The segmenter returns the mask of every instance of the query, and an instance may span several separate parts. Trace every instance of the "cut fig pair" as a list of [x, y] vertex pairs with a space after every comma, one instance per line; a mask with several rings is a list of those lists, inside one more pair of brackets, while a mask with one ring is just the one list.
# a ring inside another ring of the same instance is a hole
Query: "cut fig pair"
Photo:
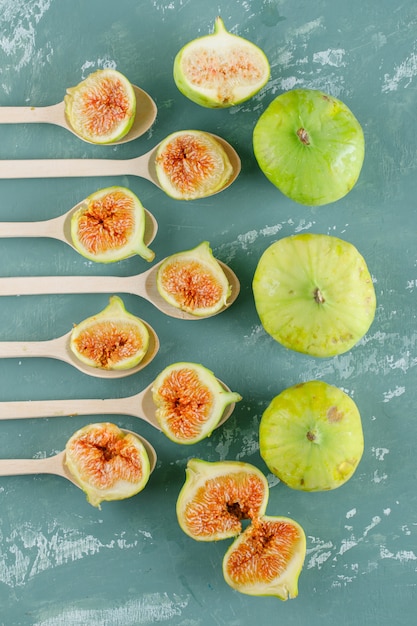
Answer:
[[[259, 469], [248, 463], [233, 461], [209, 462], [194, 458], [187, 463], [186, 480], [178, 497], [176, 511], [180, 526], [185, 533], [197, 541], [214, 541], [236, 537], [226, 552], [223, 561], [223, 573], [226, 583], [239, 592], [250, 595], [273, 595], [283, 600], [296, 597], [298, 593], [298, 578], [303, 565], [306, 551], [306, 538], [302, 527], [291, 518], [266, 515], [269, 492], [267, 479]], [[244, 529], [244, 520], [249, 522]]]

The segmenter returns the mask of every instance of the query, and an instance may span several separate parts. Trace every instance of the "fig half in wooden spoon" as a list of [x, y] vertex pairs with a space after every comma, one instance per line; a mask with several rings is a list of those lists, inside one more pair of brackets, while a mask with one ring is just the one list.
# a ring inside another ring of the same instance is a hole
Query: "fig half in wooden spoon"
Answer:
[[[207, 197], [222, 191], [231, 185], [237, 177], [241, 168], [240, 158], [232, 146], [222, 138], [204, 131], [180, 131], [169, 136], [148, 152], [141, 156], [129, 159], [66, 159], [0, 160], [0, 179], [35, 178], [124, 176], [128, 175], [137, 176], [148, 180], [168, 194], [178, 199], [190, 200]], [[207, 180], [207, 175], [209, 180], [213, 180], [215, 184], [201, 184]]]
[[[201, 375], [201, 365], [190, 363], [176, 363], [162, 372], [163, 380], [159, 377], [142, 391], [132, 396], [118, 398], [96, 399], [81, 399], [14, 401], [0, 402], [0, 420], [51, 417], [67, 415], [129, 415], [144, 420], [156, 429], [161, 430], [177, 443], [185, 444], [194, 443], [210, 435], [213, 430], [223, 424], [232, 415], [236, 402], [242, 398], [238, 393], [232, 391], [205, 368], [205, 373]], [[169, 425], [168, 415], [174, 418], [173, 427]], [[168, 376], [175, 369], [174, 379]], [[211, 382], [206, 379], [210, 373], [212, 378]], [[210, 428], [206, 428], [208, 421]]]
[[22, 295], [65, 294], [71, 293], [78, 294], [89, 293], [128, 293], [139, 296], [147, 300], [163, 313], [174, 318], [191, 320], [202, 319], [220, 313], [230, 306], [237, 298], [240, 288], [239, 280], [234, 272], [227, 265], [220, 261], [216, 261], [226, 276], [230, 288], [226, 302], [220, 309], [215, 311], [211, 307], [209, 315], [204, 315], [202, 311], [195, 315], [169, 302], [159, 293], [157, 285], [158, 273], [161, 266], [171, 257], [167, 257], [143, 273], [125, 277], [107, 276], [76, 276], [22, 277], [0, 277], [0, 295]]
[[149, 248], [157, 233], [158, 225], [154, 216], [142, 206], [138, 197], [125, 187], [113, 186], [95, 192], [77, 204], [65, 214], [48, 220], [29, 222], [0, 222], [0, 238], [50, 238], [62, 241], [90, 260], [102, 263], [116, 262], [137, 254], [148, 261], [152, 261], [155, 255]]
[[0, 459], [0, 476], [7, 476], [41, 474], [53, 474], [64, 477], [86, 493], [89, 502], [94, 506], [99, 506], [103, 500], [121, 500], [139, 493], [146, 485], [150, 476], [156, 465], [157, 457], [155, 449], [147, 440], [136, 433], [118, 427], [110, 423], [88, 424], [75, 433], [68, 441], [63, 451], [50, 457], [31, 459]]
[[130, 84], [124, 76], [114, 70], [97, 70], [75, 87], [69, 89], [63, 101], [53, 105], [41, 107], [0, 107], [0, 124], [33, 123], [48, 123], [62, 127], [88, 143], [113, 145], [132, 141], [143, 135], [154, 123], [157, 113], [157, 107], [150, 95], [138, 87]]

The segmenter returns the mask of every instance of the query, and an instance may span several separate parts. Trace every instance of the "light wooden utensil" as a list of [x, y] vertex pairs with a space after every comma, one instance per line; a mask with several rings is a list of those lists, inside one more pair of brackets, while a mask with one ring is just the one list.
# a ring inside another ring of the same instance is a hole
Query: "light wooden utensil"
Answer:
[[[81, 489], [67, 468], [65, 462], [66, 455], [65, 450], [50, 457], [38, 459], [0, 459], [0, 476], [30, 475], [35, 474], [54, 474], [65, 478]], [[136, 433], [128, 430], [122, 429], [125, 433], [131, 433], [140, 439], [146, 450], [149, 459], [150, 467], [151, 473], [156, 466], [157, 456], [156, 452], [152, 445], [144, 438]]]
[[30, 357], [51, 358], [63, 361], [68, 363], [82, 372], [88, 375], [100, 378], [115, 379], [133, 375], [147, 366], [155, 357], [159, 349], [159, 339], [155, 331], [149, 324], [142, 320], [146, 327], [149, 333], [149, 344], [147, 352], [139, 364], [129, 369], [121, 370], [108, 370], [87, 365], [77, 358], [70, 348], [71, 331], [64, 335], [50, 340], [38, 341], [10, 341], [0, 342], [0, 358], [25, 358]]
[[[165, 259], [144, 272], [127, 277], [113, 276], [61, 276], [0, 277], [0, 296], [62, 294], [125, 293], [139, 296], [147, 300], [162, 312], [171, 317], [189, 320], [205, 319], [205, 317], [198, 317], [176, 308], [164, 300], [158, 291], [156, 281], [158, 269]], [[217, 314], [229, 307], [237, 298], [240, 288], [239, 280], [233, 271], [224, 262], [219, 262], [231, 286], [231, 294], [225, 306]]]
[[[66, 213], [57, 217], [51, 219], [31, 222], [0, 222], [0, 238], [32, 238], [41, 237], [59, 240], [67, 244], [77, 251], [73, 243], [71, 235], [71, 221], [72, 215], [86, 203], [86, 199], [84, 199]], [[158, 229], [158, 224], [154, 216], [145, 208], [145, 223], [144, 242], [148, 247], [154, 239]]]
[[[152, 396], [152, 388], [153, 382], [142, 391], [134, 395], [120, 398], [98, 399], [70, 399], [48, 400], [14, 401], [6, 401], [0, 402], [0, 420], [55, 417], [75, 415], [128, 415], [145, 421], [158, 430], [161, 430], [156, 417], [156, 408]], [[218, 426], [222, 425], [231, 416], [236, 404], [231, 403], [226, 407]], [[219, 381], [226, 391], [231, 391], [223, 382]]]
[[[53, 105], [40, 107], [22, 106], [15, 107], [11, 106], [0, 107], [0, 124], [35, 123], [48, 123], [62, 127], [69, 131], [87, 143], [91, 143], [79, 136], [73, 129], [65, 115], [65, 105], [63, 101]], [[148, 93], [133, 84], [136, 98], [136, 113], [134, 122], [128, 133], [118, 141], [113, 142], [109, 144], [99, 144], [112, 146], [129, 142], [143, 135], [153, 124], [156, 118], [157, 112], [157, 108], [155, 103]]]
[[[143, 155], [128, 159], [60, 159], [0, 160], [0, 179], [37, 178], [97, 177], [130, 175], [137, 176], [148, 180], [161, 189], [156, 173], [155, 164], [158, 145]], [[215, 193], [222, 191], [231, 185], [240, 173], [241, 163], [239, 156], [231, 145], [219, 136], [212, 135], [220, 142], [228, 156], [233, 169], [233, 174], [223, 187]]]

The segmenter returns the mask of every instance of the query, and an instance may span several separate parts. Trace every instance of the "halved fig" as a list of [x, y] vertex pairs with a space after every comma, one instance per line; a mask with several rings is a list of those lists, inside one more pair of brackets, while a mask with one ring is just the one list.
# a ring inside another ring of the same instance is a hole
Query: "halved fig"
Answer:
[[325, 382], [313, 380], [295, 385], [284, 390], [272, 400], [262, 415], [259, 431], [260, 454], [271, 472], [291, 488], [311, 492], [335, 489], [347, 482], [355, 472], [363, 455], [364, 441], [361, 418], [358, 408], [353, 399], [340, 389]]
[[226, 304], [231, 292], [231, 287], [221, 266], [213, 255], [209, 242], [204, 241], [192, 249], [173, 254], [166, 259], [158, 269], [157, 278], [157, 289], [161, 296], [171, 305], [197, 317], [213, 315], [221, 310]]
[[140, 492], [147, 484], [150, 474], [150, 462], [144, 445], [140, 439], [132, 433], [126, 433], [113, 423], [95, 423], [83, 427], [73, 434], [66, 444], [66, 458], [65, 462], [69, 471], [82, 490], [86, 493], [88, 502], [99, 509], [101, 502], [128, 498]]
[[70, 348], [75, 356], [82, 362], [89, 366], [109, 370], [122, 370], [132, 368], [142, 361], [147, 352], [149, 343], [149, 330], [142, 320], [127, 311], [121, 298], [114, 295], [110, 299], [106, 308], [96, 315], [90, 317], [74, 326], [70, 339]]
[[192, 200], [205, 197], [215, 193], [223, 188], [232, 176], [233, 168], [228, 156], [220, 142], [212, 135], [203, 131], [189, 130], [172, 133], [159, 144], [156, 154], [155, 163], [156, 174], [161, 188], [171, 197], [182, 200]]
[[193, 444], [209, 436], [219, 424], [226, 408], [241, 400], [240, 394], [230, 391], [221, 384], [211, 371], [199, 364], [187, 362], [179, 362], [166, 367], [157, 377], [152, 386], [153, 401], [156, 406], [156, 417], [161, 428], [168, 438], [177, 443], [186, 444]]
[[268, 483], [263, 473], [257, 468], [249, 463], [234, 461], [207, 462], [197, 458], [193, 458], [188, 461], [186, 471], [186, 479], [177, 499], [176, 511], [179, 524], [183, 531], [192, 538], [199, 541], [215, 541], [237, 536], [242, 530], [242, 520], [253, 520], [265, 513], [269, 494]]
[[85, 140], [97, 144], [107, 144], [117, 141], [126, 135], [133, 124], [136, 112], [136, 97], [133, 87], [128, 79], [121, 73], [113, 69], [100, 69], [91, 74], [84, 80], [74, 87], [68, 88], [64, 99], [66, 116], [68, 121], [75, 133]]
[[213, 33], [196, 39], [185, 45], [178, 53], [174, 62], [174, 79], [178, 88], [186, 97], [200, 105], [211, 108], [221, 108], [233, 106], [247, 100], [257, 93], [268, 81], [270, 74], [270, 68], [268, 60], [264, 52], [254, 44], [243, 38], [232, 34], [228, 32], [221, 17], [218, 16], [215, 21]]
[[72, 214], [70, 228], [73, 245], [81, 255], [95, 262], [107, 263], [119, 261], [136, 254], [148, 261], [152, 261], [155, 255], [144, 242], [145, 228], [145, 213], [144, 208], [138, 197], [126, 187], [114, 186], [101, 189], [87, 197], [80, 207]]
[[244, 594], [259, 596], [275, 596], [282, 600], [294, 598], [298, 595], [298, 579], [304, 563], [306, 552], [306, 538], [303, 528], [295, 521], [285, 517], [269, 516], [265, 515], [257, 518], [236, 538], [227, 551], [223, 560], [223, 574], [226, 582], [234, 589]]

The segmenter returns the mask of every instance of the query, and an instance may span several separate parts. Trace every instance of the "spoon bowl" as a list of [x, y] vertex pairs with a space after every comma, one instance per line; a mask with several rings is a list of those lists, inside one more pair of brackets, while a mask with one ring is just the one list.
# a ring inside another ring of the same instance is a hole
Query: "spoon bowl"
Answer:
[[[31, 238], [40, 237], [56, 239], [65, 243], [79, 253], [73, 242], [71, 234], [71, 221], [73, 214], [86, 204], [87, 198], [81, 201], [64, 214], [51, 219], [31, 222], [0, 222], [0, 238]], [[144, 242], [146, 246], [150, 245], [156, 236], [158, 229], [158, 223], [154, 216], [145, 208], [145, 221]]]
[[[160, 143], [146, 153], [138, 157], [127, 159], [62, 159], [0, 160], [0, 179], [86, 177], [124, 176], [129, 175], [141, 177], [149, 181], [163, 191], [156, 174], [156, 156]], [[207, 133], [220, 142], [228, 156], [233, 169], [232, 175], [222, 188], [212, 193], [208, 193], [205, 197], [217, 194], [229, 187], [237, 178], [241, 169], [240, 157], [235, 150], [226, 140], [211, 133]]]
[[[153, 382], [142, 391], [133, 395], [120, 398], [94, 399], [70, 399], [19, 401], [0, 401], [0, 420], [51, 417], [78, 415], [127, 415], [141, 419], [160, 431], [160, 426], [156, 417], [156, 406], [153, 400], [152, 393]], [[225, 409], [217, 428], [225, 423], [233, 413], [236, 403], [231, 403]], [[231, 391], [223, 382], [219, 381], [222, 386], [226, 391]]]
[[72, 331], [52, 340], [27, 342], [12, 341], [4, 342], [0, 342], [0, 358], [24, 358], [29, 357], [52, 358], [68, 363], [83, 373], [93, 377], [109, 379], [116, 379], [126, 377], [134, 374], [145, 368], [155, 357], [159, 349], [159, 339], [154, 329], [147, 323], [143, 320], [141, 321], [147, 328], [149, 335], [149, 343], [147, 352], [141, 361], [135, 366], [129, 369], [117, 370], [109, 370], [93, 367], [86, 364], [79, 360], [70, 348], [70, 343]]
[[[39, 107], [0, 107], [0, 124], [33, 123], [47, 123], [59, 126], [64, 128], [82, 140], [91, 143], [76, 133], [69, 122], [65, 114], [65, 103], [62, 101], [54, 105]], [[108, 144], [99, 144], [112, 146], [132, 141], [138, 138], [147, 132], [153, 124], [156, 118], [157, 112], [157, 108], [155, 103], [148, 93], [136, 86], [132, 84], [136, 98], [136, 113], [133, 125], [127, 134], [119, 140]]]
[[[210, 316], [195, 316], [171, 305], [159, 293], [157, 287], [157, 273], [160, 266], [165, 260], [164, 259], [143, 273], [127, 276], [60, 276], [0, 277], [0, 296], [63, 294], [121, 293], [122, 292], [141, 297], [147, 300], [163, 313], [174, 318], [188, 320], [194, 320], [205, 319]], [[224, 262], [218, 261], [226, 275], [231, 287], [231, 293], [224, 307], [219, 311], [210, 315], [216, 315], [229, 308], [236, 299], [240, 290], [240, 283], [235, 273]]]
[[[65, 462], [66, 458], [66, 452], [64, 450], [50, 457], [37, 459], [0, 459], [0, 476], [30, 475], [33, 474], [54, 474], [65, 478], [81, 489], [80, 485], [76, 481], [68, 469]], [[132, 434], [139, 438], [144, 446], [149, 459], [150, 469], [151, 474], [155, 468], [157, 460], [157, 455], [155, 450], [151, 444], [144, 438], [135, 432], [123, 429], [123, 432]]]

